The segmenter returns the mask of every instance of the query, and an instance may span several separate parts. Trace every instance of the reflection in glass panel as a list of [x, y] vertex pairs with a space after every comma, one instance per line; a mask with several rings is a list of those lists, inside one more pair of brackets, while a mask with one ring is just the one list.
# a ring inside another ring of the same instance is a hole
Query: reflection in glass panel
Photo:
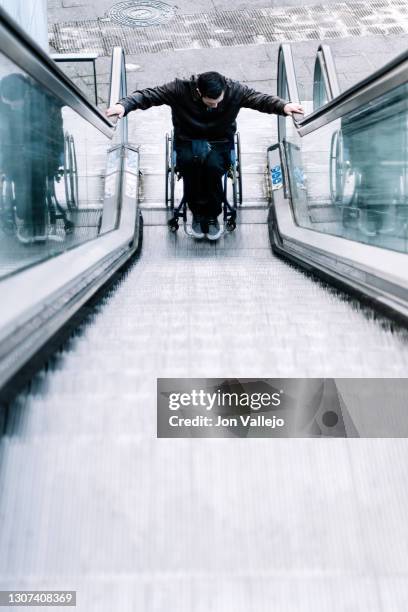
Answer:
[[303, 138], [299, 137], [288, 120], [284, 146], [289, 167], [289, 179], [296, 221], [300, 226], [393, 250], [408, 252], [408, 170], [407, 147], [408, 112], [408, 85], [404, 84], [346, 116], [327, 125]]
[[[52, 56], [57, 63], [59, 67], [70, 79], [85, 95], [92, 103], [97, 105], [103, 101], [99, 98], [95, 72], [95, 66], [94, 62], [97, 56], [92, 54], [83, 54], [82, 59], [75, 59], [75, 55], [70, 55], [65, 61], [63, 55], [57, 54]], [[87, 59], [87, 55], [89, 55], [89, 59]]]
[[[108, 137], [70, 108], [64, 105], [52, 94], [5, 58], [0, 59], [0, 277], [96, 237], [101, 233], [114, 229], [118, 220], [118, 191], [115, 179], [110, 179], [108, 194], [105, 188], [106, 169], [108, 154], [112, 144]], [[116, 152], [109, 157], [108, 175], [117, 177], [120, 161]]]

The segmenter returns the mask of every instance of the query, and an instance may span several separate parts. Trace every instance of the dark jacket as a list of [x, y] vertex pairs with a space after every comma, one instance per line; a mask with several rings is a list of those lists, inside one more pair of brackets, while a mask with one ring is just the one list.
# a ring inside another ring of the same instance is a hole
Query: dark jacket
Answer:
[[153, 88], [138, 90], [118, 102], [125, 107], [125, 114], [137, 109], [145, 110], [153, 106], [168, 105], [172, 108], [172, 117], [176, 139], [200, 139], [212, 141], [232, 139], [236, 130], [236, 118], [241, 108], [249, 108], [262, 112], [270, 114], [274, 113], [284, 115], [283, 108], [287, 102], [276, 96], [260, 93], [234, 80], [226, 79], [227, 83], [224, 98], [216, 109], [209, 109], [202, 101], [197, 91], [196, 76], [188, 80], [176, 79], [169, 83]]

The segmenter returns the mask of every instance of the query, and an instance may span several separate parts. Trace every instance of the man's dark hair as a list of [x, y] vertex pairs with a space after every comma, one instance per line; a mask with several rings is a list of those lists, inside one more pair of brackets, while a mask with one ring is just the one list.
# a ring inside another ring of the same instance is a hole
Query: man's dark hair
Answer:
[[0, 92], [2, 97], [6, 100], [12, 101], [21, 100], [24, 96], [27, 90], [27, 85], [28, 85], [26, 77], [24, 75], [17, 73], [13, 73], [6, 76], [1, 80], [0, 87]]
[[202, 96], [212, 99], [216, 99], [220, 97], [226, 86], [226, 81], [225, 77], [217, 72], [206, 72], [199, 75], [197, 81], [197, 85], [200, 92]]

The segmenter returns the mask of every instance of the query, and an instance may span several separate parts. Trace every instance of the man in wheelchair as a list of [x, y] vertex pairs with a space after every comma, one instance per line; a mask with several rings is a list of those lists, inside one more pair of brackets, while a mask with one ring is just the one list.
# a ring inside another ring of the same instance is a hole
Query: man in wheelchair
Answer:
[[298, 104], [287, 102], [275, 96], [257, 92], [216, 72], [205, 72], [188, 80], [178, 79], [161, 86], [136, 91], [121, 100], [106, 111], [108, 117], [117, 116], [122, 117], [134, 110], [145, 110], [151, 107], [165, 104], [171, 106], [174, 131], [174, 143], [177, 159], [177, 171], [183, 176], [185, 197], [193, 216], [192, 227], [192, 235], [196, 238], [208, 237], [211, 241], [218, 239], [222, 233], [218, 218], [222, 211], [222, 205], [224, 197], [222, 179], [231, 164], [231, 150], [234, 146], [234, 137], [236, 130], [236, 118], [241, 108], [249, 108], [265, 113], [285, 115], [296, 113], [303, 113], [303, 108]]

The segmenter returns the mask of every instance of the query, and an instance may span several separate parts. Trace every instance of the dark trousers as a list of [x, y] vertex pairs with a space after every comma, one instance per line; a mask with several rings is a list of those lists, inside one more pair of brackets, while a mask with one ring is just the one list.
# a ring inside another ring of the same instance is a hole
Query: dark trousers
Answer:
[[192, 143], [188, 141], [178, 141], [175, 146], [177, 157], [177, 169], [182, 175], [184, 182], [184, 193], [188, 206], [194, 215], [207, 218], [216, 217], [221, 214], [224, 195], [222, 178], [230, 166], [231, 145], [229, 142], [211, 143], [211, 149], [206, 156], [197, 157], [193, 154]]
[[8, 178], [14, 182], [15, 195], [17, 216], [28, 226], [40, 229], [44, 229], [46, 222], [46, 183], [48, 167], [46, 159], [29, 160], [22, 158], [19, 166], [15, 164], [9, 169]]

